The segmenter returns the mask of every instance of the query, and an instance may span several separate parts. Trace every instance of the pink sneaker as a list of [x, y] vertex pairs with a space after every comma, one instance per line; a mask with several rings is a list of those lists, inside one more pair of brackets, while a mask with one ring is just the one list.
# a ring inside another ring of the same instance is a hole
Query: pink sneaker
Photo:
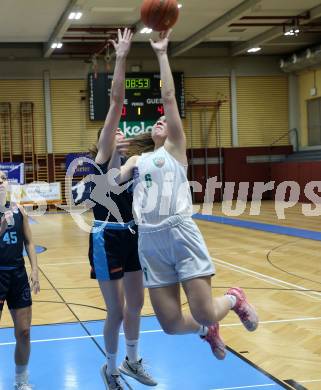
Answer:
[[219, 335], [219, 325], [220, 324], [216, 323], [215, 324], [209, 327], [208, 328], [208, 334], [205, 336], [200, 336], [203, 340], [208, 342], [210, 345], [213, 353], [218, 360], [222, 360], [225, 358], [226, 354], [225, 345]]
[[252, 332], [256, 330], [258, 326], [259, 321], [258, 316], [253, 306], [249, 304], [244, 293], [243, 289], [236, 287], [228, 289], [226, 294], [236, 296], [236, 303], [233, 309], [234, 311], [239, 317], [241, 321], [247, 330]]

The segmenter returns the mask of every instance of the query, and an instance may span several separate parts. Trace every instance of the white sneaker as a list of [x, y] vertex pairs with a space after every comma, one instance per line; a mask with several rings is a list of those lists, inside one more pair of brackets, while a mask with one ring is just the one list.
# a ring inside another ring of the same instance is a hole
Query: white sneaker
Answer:
[[33, 388], [33, 386], [25, 382], [23, 383], [16, 383], [14, 389], [17, 390], [32, 390]]
[[101, 371], [101, 375], [106, 387], [106, 389], [111, 390], [124, 390], [124, 388], [121, 383], [120, 380], [120, 375], [116, 374], [117, 375], [107, 375], [107, 364], [104, 364], [101, 368], [100, 373]]
[[141, 383], [148, 386], [155, 386], [158, 384], [157, 383], [146, 370], [143, 365], [142, 360], [142, 359], [136, 362], [129, 362], [128, 357], [126, 357], [124, 361], [122, 363], [119, 368], [120, 372], [131, 377], [135, 379]]

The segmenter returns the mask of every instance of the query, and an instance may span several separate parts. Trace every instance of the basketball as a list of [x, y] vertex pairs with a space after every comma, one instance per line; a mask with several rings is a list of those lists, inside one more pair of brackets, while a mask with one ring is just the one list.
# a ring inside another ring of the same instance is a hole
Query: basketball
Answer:
[[176, 22], [178, 18], [179, 14], [179, 10], [178, 5], [176, 0], [144, 0], [141, 7], [141, 19], [146, 26], [156, 31], [163, 31], [167, 30], [173, 26]]

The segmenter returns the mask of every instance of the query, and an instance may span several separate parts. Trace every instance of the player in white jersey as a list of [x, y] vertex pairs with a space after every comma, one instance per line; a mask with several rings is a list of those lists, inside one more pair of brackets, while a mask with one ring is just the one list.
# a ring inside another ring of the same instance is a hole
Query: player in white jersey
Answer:
[[[139, 254], [144, 276], [144, 282], [149, 291], [152, 304], [157, 317], [164, 331], [169, 334], [185, 334], [196, 333], [209, 343], [216, 358], [224, 359], [226, 352], [224, 343], [219, 335], [219, 321], [223, 319], [231, 309], [235, 311], [248, 331], [254, 331], [258, 325], [258, 317], [254, 309], [247, 301], [242, 288], [230, 288], [224, 296], [212, 299], [211, 277], [216, 272], [200, 231], [192, 219], [192, 201], [187, 176], [186, 140], [175, 97], [175, 88], [167, 54], [169, 31], [160, 33], [160, 41], [150, 43], [159, 61], [162, 84], [162, 96], [166, 117], [161, 117], [153, 127], [151, 136], [156, 147], [153, 152], [131, 157], [122, 168], [117, 179], [120, 184], [133, 177], [135, 185], [134, 196], [134, 212], [139, 228]], [[120, 168], [120, 155], [129, 148], [128, 141], [119, 141], [110, 163], [110, 167]], [[182, 285], [187, 297], [191, 315], [181, 312], [180, 285]]]

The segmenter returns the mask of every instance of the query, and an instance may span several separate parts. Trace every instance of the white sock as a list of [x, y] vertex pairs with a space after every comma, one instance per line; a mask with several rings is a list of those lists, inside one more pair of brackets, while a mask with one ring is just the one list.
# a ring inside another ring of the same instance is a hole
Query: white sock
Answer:
[[206, 336], [208, 332], [208, 327], [204, 326], [201, 325], [200, 328], [197, 333], [200, 336]]
[[106, 369], [107, 375], [116, 375], [118, 374], [118, 370], [116, 365], [117, 353], [113, 354], [106, 352], [107, 364], [107, 371]]
[[130, 340], [126, 339], [126, 344], [127, 356], [130, 362], [136, 362], [139, 360], [138, 351], [138, 344], [139, 340]]
[[231, 309], [233, 309], [236, 303], [236, 297], [233, 295], [226, 294], [225, 296], [230, 300], [231, 305]]
[[16, 365], [15, 372], [15, 377], [16, 383], [28, 383], [28, 365]]

